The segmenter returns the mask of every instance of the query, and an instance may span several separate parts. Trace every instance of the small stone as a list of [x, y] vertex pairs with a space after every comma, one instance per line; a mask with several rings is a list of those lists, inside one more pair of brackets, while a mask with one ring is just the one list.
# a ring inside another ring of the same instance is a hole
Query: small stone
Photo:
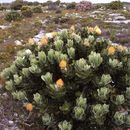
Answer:
[[22, 45], [22, 42], [18, 40], [16, 40], [15, 43], [17, 46]]
[[15, 115], [13, 116], [18, 117], [18, 114], [16, 113], [13, 114]]
[[11, 126], [15, 123], [12, 121], [7, 122], [9, 123], [9, 126]]
[[6, 99], [8, 99], [8, 97], [9, 97], [7, 93], [3, 93], [3, 97]]

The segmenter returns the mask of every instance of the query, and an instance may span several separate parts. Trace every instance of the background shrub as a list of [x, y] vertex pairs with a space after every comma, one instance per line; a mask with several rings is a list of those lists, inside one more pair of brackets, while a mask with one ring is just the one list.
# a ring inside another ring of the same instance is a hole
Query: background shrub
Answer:
[[122, 9], [123, 9], [123, 3], [119, 0], [117, 1], [112, 1], [109, 5], [108, 3], [107, 8], [115, 10]]
[[15, 0], [15, 1], [11, 3], [11, 9], [14, 10], [20, 10], [23, 5], [23, 0]]
[[62, 10], [60, 8], [56, 10], [55, 13], [57, 14], [61, 14], [62, 12]]
[[67, 9], [75, 9], [76, 7], [76, 3], [75, 2], [71, 2], [73, 3], [69, 3], [67, 6]]
[[37, 6], [33, 7], [33, 13], [42, 13], [43, 12], [41, 6]]
[[0, 10], [2, 11], [8, 9], [4, 6], [1, 6], [0, 4]]
[[39, 20], [35, 20], [34, 25], [36, 28], [41, 28], [42, 26], [42, 22]]
[[10, 22], [13, 21], [17, 21], [22, 19], [22, 17], [20, 13], [15, 11], [14, 11], [7, 13], [5, 17], [5, 21], [6, 20]]
[[32, 10], [29, 6], [23, 6], [21, 9], [22, 15], [25, 17], [32, 17], [33, 13]]
[[76, 9], [80, 11], [86, 11], [92, 9], [93, 7], [92, 3], [88, 1], [81, 1], [80, 3], [76, 5]]

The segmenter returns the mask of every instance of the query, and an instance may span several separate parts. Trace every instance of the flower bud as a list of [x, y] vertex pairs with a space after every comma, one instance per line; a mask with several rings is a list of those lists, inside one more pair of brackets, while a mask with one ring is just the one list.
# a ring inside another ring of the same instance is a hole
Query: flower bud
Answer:
[[97, 53], [92, 51], [90, 55], [88, 56], [89, 60], [89, 62], [93, 68], [97, 68], [99, 65], [100, 67], [100, 65], [103, 61], [103, 59], [100, 54], [101, 53]]
[[75, 56], [75, 49], [72, 47], [68, 49], [67, 50], [69, 57], [73, 59]]
[[42, 64], [46, 63], [46, 56], [45, 52], [41, 51], [42, 52], [38, 52], [38, 58], [40, 63]]
[[85, 116], [85, 112], [84, 108], [80, 107], [75, 107], [74, 110], [75, 118], [79, 120], [82, 120], [84, 117]]
[[113, 68], [121, 68], [123, 66], [122, 62], [120, 62], [116, 59], [111, 59], [110, 57], [109, 61], [109, 65]]
[[125, 101], [124, 95], [117, 95], [116, 98], [115, 104], [118, 105], [122, 105]]
[[9, 91], [13, 90], [13, 85], [14, 85], [12, 80], [8, 80], [10, 81], [6, 81], [5, 84], [5, 88]]
[[67, 122], [66, 120], [62, 122], [60, 122], [58, 126], [60, 130], [72, 130], [72, 126], [70, 122]]
[[112, 82], [111, 76], [108, 74], [103, 74], [101, 78], [101, 81], [98, 83], [102, 86], [105, 86]]
[[33, 95], [35, 97], [33, 98], [34, 100], [37, 104], [42, 104], [42, 96], [38, 93], [37, 93]]
[[118, 126], [119, 124], [119, 126], [124, 124], [125, 122], [125, 114], [120, 112], [116, 112], [114, 116], [114, 121]]
[[52, 64], [54, 61], [54, 57], [55, 51], [52, 49], [51, 48], [48, 52], [48, 59]]
[[30, 73], [29, 68], [23, 68], [22, 71], [23, 76], [28, 77]]
[[45, 73], [47, 74], [41, 76], [41, 79], [48, 85], [53, 83], [52, 74], [49, 72]]
[[63, 43], [64, 44], [62, 40], [59, 40], [55, 41], [54, 45], [55, 43], [55, 47], [57, 51], [61, 51], [63, 47]]
[[26, 96], [26, 92], [24, 91], [17, 91], [12, 93], [14, 99], [21, 100], [26, 100], [27, 99]]
[[14, 76], [14, 82], [17, 86], [18, 85], [22, 82], [22, 76], [18, 76], [16, 73]]

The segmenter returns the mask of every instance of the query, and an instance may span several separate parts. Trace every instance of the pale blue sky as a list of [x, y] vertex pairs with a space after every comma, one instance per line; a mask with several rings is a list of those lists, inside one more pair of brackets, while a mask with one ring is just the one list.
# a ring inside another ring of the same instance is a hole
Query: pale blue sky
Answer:
[[[93, 3], [108, 3], [115, 0], [88, 0], [91, 1]], [[60, 1], [67, 2], [79, 2], [81, 0], [62, 0]], [[12, 2], [14, 0], [0, 0], [0, 3], [3, 2], [1, 3], [6, 2]], [[29, 1], [35, 1], [44, 2], [48, 0], [26, 0]], [[130, 0], [122, 0], [120, 1], [130, 2]], [[56, 0], [52, 0], [54, 1]]]

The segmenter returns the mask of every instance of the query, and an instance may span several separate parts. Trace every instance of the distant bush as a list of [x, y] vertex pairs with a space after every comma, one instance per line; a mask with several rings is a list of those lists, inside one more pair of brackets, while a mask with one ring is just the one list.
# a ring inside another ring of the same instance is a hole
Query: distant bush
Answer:
[[69, 21], [69, 18], [65, 17], [61, 17], [61, 15], [58, 16], [53, 19], [53, 20], [55, 24], [63, 23], [61, 24], [66, 23]]
[[107, 8], [112, 9], [114, 10], [123, 9], [123, 3], [119, 0], [117, 1], [113, 1], [106, 6]]
[[20, 13], [15, 11], [11, 11], [13, 12], [9, 12], [5, 17], [5, 21], [6, 20], [10, 22], [13, 21], [17, 21], [22, 19], [22, 17]]
[[42, 22], [39, 20], [35, 20], [34, 25], [34, 26], [38, 28], [41, 27], [42, 27]]
[[28, 6], [23, 6], [21, 9], [22, 15], [25, 17], [32, 17], [33, 11], [32, 13], [32, 9]]
[[76, 5], [76, 9], [80, 11], [84, 11], [89, 10], [93, 8], [93, 4], [91, 2], [87, 1], [81, 1], [80, 3]]
[[67, 9], [75, 9], [76, 8], [76, 4], [77, 3], [73, 2], [67, 5]]
[[62, 12], [61, 9], [57, 9], [55, 12], [56, 14], [60, 14]]
[[23, 0], [17, 0], [11, 3], [11, 9], [14, 10], [20, 10], [23, 5]]
[[94, 6], [94, 9], [98, 9], [104, 7], [102, 4], [98, 4]]
[[0, 10], [2, 11], [8, 9], [4, 6], [0, 6]]
[[33, 13], [42, 13], [43, 12], [41, 6], [35, 6], [33, 9]]

